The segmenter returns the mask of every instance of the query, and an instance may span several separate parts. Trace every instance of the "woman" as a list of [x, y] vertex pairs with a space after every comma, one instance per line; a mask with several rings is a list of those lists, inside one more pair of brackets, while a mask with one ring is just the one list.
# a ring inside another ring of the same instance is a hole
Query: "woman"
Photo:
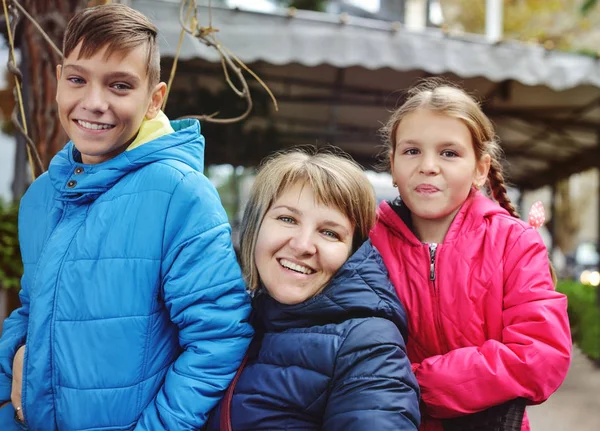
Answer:
[[417, 430], [419, 425], [419, 391], [405, 351], [406, 315], [390, 283], [380, 255], [366, 238], [375, 221], [376, 201], [372, 187], [361, 168], [346, 157], [332, 154], [296, 150], [276, 155], [264, 163], [255, 180], [241, 225], [241, 262], [249, 288], [254, 294], [254, 323], [257, 335], [249, 351], [247, 363], [238, 375], [239, 379], [210, 420], [208, 430], [231, 429], [235, 431], [260, 430]]

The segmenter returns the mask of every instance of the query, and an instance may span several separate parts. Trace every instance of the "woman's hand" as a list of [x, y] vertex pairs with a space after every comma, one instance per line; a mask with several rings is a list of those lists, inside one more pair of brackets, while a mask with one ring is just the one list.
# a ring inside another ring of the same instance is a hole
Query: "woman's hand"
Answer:
[[15, 409], [17, 417], [19, 421], [24, 422], [24, 417], [22, 409], [22, 405], [21, 394], [22, 386], [23, 368], [25, 345], [22, 345], [17, 351], [14, 358], [13, 363], [13, 374], [11, 394], [11, 401]]

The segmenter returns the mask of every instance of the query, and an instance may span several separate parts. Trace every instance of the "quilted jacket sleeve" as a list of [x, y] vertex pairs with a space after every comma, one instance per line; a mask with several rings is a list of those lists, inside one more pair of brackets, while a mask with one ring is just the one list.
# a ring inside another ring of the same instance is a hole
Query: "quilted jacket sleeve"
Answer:
[[566, 297], [554, 290], [549, 271], [547, 251], [538, 233], [530, 228], [525, 230], [508, 246], [504, 259], [504, 291], [503, 328], [501, 341], [489, 340], [479, 347], [469, 347], [454, 350], [445, 355], [427, 358], [417, 367], [415, 372], [421, 388], [422, 399], [426, 406], [426, 412], [433, 417], [445, 418], [474, 413], [519, 397], [525, 398], [533, 403], [542, 403], [558, 388], [565, 378], [570, 363], [571, 343]]
[[404, 341], [397, 327], [390, 321], [378, 318], [372, 318], [364, 321], [352, 329], [339, 349], [322, 428], [330, 431], [417, 430], [420, 422], [418, 386], [405, 351]]
[[26, 275], [22, 277], [21, 289], [19, 296], [21, 303], [21, 307], [12, 312], [10, 316], [4, 320], [2, 335], [0, 339], [0, 404], [10, 400], [12, 383], [12, 364], [16, 351], [21, 345], [25, 344], [29, 314], [29, 298], [26, 286]]
[[172, 321], [179, 327], [179, 339], [182, 353], [167, 372], [164, 383], [158, 394], [145, 410], [135, 430], [192, 430], [202, 428], [210, 411], [219, 401], [239, 366], [253, 335], [253, 330], [248, 322], [250, 303], [232, 245], [229, 226], [217, 193], [204, 176], [193, 172], [184, 178], [173, 195], [166, 221], [163, 257], [163, 296]]

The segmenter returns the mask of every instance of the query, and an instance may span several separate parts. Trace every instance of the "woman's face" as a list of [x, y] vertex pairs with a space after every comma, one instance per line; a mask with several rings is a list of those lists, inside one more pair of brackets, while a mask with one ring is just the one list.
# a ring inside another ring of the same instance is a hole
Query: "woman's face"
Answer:
[[261, 281], [271, 296], [280, 303], [291, 305], [301, 303], [322, 291], [336, 272], [351, 255], [354, 230], [354, 224], [338, 209], [326, 206], [317, 202], [311, 187], [303, 183], [298, 183], [287, 190], [278, 197], [266, 213], [258, 234], [255, 252], [255, 261]]

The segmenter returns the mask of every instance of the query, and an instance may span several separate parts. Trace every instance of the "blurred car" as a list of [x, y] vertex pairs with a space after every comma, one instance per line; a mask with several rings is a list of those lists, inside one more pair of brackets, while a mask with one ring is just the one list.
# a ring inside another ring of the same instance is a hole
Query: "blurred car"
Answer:
[[600, 286], [600, 256], [598, 247], [598, 243], [591, 241], [585, 241], [578, 244], [573, 253], [566, 256], [566, 277], [580, 282], [585, 285], [596, 286]]

